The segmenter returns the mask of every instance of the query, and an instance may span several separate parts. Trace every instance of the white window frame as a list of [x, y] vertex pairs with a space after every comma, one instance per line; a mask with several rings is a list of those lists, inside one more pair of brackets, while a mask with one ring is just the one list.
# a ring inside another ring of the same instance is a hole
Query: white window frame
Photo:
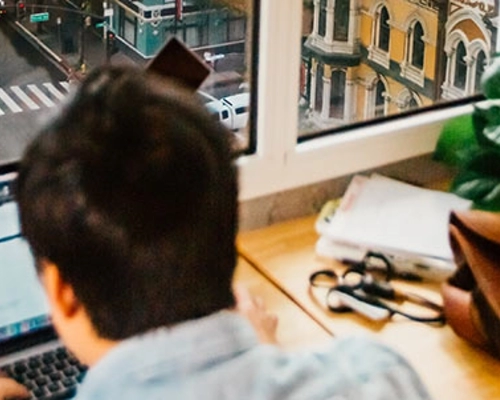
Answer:
[[409, 117], [373, 124], [368, 127], [350, 130], [346, 133], [331, 135], [297, 144], [298, 122], [299, 78], [301, 54], [300, 42], [302, 15], [302, 0], [261, 0], [260, 43], [258, 70], [257, 150], [255, 154], [240, 157], [237, 162], [240, 176], [240, 200], [247, 200], [324, 181], [433, 152], [443, 124], [451, 117], [472, 112], [472, 106], [453, 107]]

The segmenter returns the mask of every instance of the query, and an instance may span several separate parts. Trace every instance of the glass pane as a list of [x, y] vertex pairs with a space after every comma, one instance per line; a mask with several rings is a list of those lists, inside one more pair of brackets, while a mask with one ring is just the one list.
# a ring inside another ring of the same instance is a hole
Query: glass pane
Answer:
[[212, 68], [212, 72], [199, 89], [200, 97], [215, 118], [235, 132], [237, 150], [246, 150], [251, 142], [249, 131], [251, 63], [254, 5], [252, 0], [147, 0], [142, 1], [122, 0], [0, 0], [0, 163], [18, 159], [28, 141], [36, 131], [39, 122], [66, 97], [69, 92], [92, 68], [105, 63], [133, 63], [144, 66], [151, 60], [169, 39], [175, 36], [182, 41]]
[[498, 2], [494, 0], [478, 0], [473, 2], [462, 0], [303, 0], [302, 52], [299, 93], [299, 138], [303, 139], [318, 133], [327, 133], [351, 124], [428, 107], [435, 104], [468, 98], [478, 93], [481, 74], [491, 61], [495, 51], [498, 20]]

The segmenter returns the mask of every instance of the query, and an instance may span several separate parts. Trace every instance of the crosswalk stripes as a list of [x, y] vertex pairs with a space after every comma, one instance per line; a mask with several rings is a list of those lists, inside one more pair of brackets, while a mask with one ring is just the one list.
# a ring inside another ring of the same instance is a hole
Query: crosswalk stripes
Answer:
[[37, 86], [33, 84], [30, 84], [27, 86], [30, 91], [35, 95], [48, 107], [53, 107], [55, 104], [52, 100], [47, 97]]
[[32, 111], [39, 110], [43, 108], [51, 108], [64, 99], [70, 89], [68, 82], [62, 81], [55, 83], [49, 82], [38, 84], [28, 84], [24, 86], [16, 85], [5, 88], [0, 88], [0, 116], [10, 113], [19, 113], [25, 111]]
[[11, 111], [15, 113], [21, 112], [24, 110], [19, 106], [18, 106], [16, 102], [1, 88], [0, 89], [0, 98]]
[[51, 83], [44, 83], [43, 85], [53, 96], [59, 100], [63, 100], [65, 96]]
[[63, 81], [64, 82], [60, 82], [61, 86], [62, 86], [68, 91], [70, 90], [70, 86], [69, 82]]
[[40, 106], [31, 99], [25, 92], [21, 90], [19, 86], [11, 86], [11, 89], [14, 94], [27, 106], [32, 110], [36, 110], [40, 109]]

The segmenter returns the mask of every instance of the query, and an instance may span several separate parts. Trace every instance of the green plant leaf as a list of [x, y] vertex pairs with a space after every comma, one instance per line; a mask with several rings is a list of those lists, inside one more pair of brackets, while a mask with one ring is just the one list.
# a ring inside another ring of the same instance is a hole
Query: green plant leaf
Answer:
[[471, 171], [466, 171], [458, 174], [452, 185], [451, 191], [459, 196], [473, 201], [473, 208], [477, 209], [493, 211], [500, 211], [500, 178], [490, 177], [486, 177], [477, 174]]
[[492, 147], [500, 150], [500, 100], [496, 99], [497, 100], [488, 100], [476, 103], [474, 106], [474, 110], [472, 116], [472, 120], [478, 143], [482, 146], [487, 147]]
[[489, 99], [500, 99], [500, 58], [496, 57], [493, 61], [486, 69], [483, 73], [481, 80], [481, 88], [484, 95]]
[[467, 157], [463, 159], [462, 169], [467, 170], [473, 171], [484, 176], [500, 177], [500, 150], [493, 148], [486, 148], [477, 148], [469, 152]]
[[481, 150], [473, 157], [469, 160], [459, 172], [452, 183], [450, 190], [459, 196], [474, 201], [474, 208], [495, 211], [500, 211], [500, 163], [498, 162], [500, 155], [494, 151]]
[[472, 115], [466, 114], [451, 119], [446, 122], [441, 132], [433, 155], [433, 159], [454, 166], [460, 166], [472, 148], [477, 148], [477, 141], [472, 120]]

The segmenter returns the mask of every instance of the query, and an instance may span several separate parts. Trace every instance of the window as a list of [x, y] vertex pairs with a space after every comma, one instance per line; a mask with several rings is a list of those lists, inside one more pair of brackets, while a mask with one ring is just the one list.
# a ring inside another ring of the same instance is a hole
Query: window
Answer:
[[344, 117], [345, 95], [345, 85], [346, 75], [344, 71], [340, 70], [336, 70], [331, 73], [330, 92], [330, 118], [343, 119]]
[[466, 78], [467, 72], [467, 66], [465, 58], [466, 56], [466, 51], [465, 46], [463, 42], [459, 42], [456, 50], [455, 61], [454, 78], [453, 82], [455, 87], [461, 89], [465, 89]]
[[389, 15], [386, 7], [382, 7], [377, 21], [378, 25], [378, 40], [377, 47], [381, 50], [385, 51], [385, 52], [389, 51], [390, 33], [389, 19]]
[[475, 71], [474, 88], [475, 92], [479, 92], [480, 90], [480, 86], [481, 78], [485, 69], [487, 59], [485, 54], [484, 51], [480, 50], [477, 56], [476, 62], [475, 65]]
[[370, 28], [369, 42], [369, 46], [367, 46], [368, 56], [368, 60], [381, 66], [386, 69], [390, 69], [390, 40], [391, 34], [390, 19], [390, 15], [389, 11], [384, 3], [374, 2], [370, 10], [369, 16], [369, 20], [366, 20], [365, 25]]
[[350, 18], [349, 14], [350, 12], [350, 0], [335, 0], [334, 19], [334, 34], [333, 38], [337, 41], [347, 41], [348, 39], [349, 24]]
[[[330, 113], [321, 112], [312, 105], [312, 92], [302, 80], [300, 88], [299, 121], [299, 140], [337, 131], [343, 131], [349, 124], [383, 116], [391, 116], [417, 109], [430, 107], [451, 100], [459, 100], [476, 93], [480, 74], [489, 63], [494, 52], [494, 37], [497, 33], [495, 22], [498, 14], [495, 1], [489, 0], [477, 1], [472, 5], [461, 2], [413, 1], [382, 0], [341, 2], [337, 0], [332, 2], [333, 10], [349, 8], [348, 33], [353, 35], [352, 46], [348, 48], [335, 41], [332, 46], [325, 46], [324, 42], [312, 39], [314, 33], [304, 24], [302, 31], [302, 69], [312, 68], [309, 61], [317, 60], [333, 71], [343, 69], [346, 73], [343, 97], [345, 114], [343, 118], [333, 118], [333, 105]], [[385, 87], [383, 102], [380, 85], [368, 90], [374, 76], [382, 76]], [[325, 37], [336, 32], [338, 20], [334, 17], [331, 27], [327, 22]], [[318, 1], [312, 1], [312, 16], [320, 13]], [[311, 71], [304, 70], [302, 76], [311, 75]], [[333, 102], [333, 94], [328, 101]]]
[[412, 43], [411, 56], [411, 65], [417, 68], [422, 69], [424, 65], [425, 46], [423, 38], [424, 33], [421, 23], [417, 21], [412, 31], [411, 39]]
[[[322, 37], [333, 36], [333, 22], [329, 34], [326, 22], [326, 2], [289, 0], [285, 2], [262, 1], [264, 20], [261, 20], [266, 50], [259, 60], [258, 150], [256, 155], [240, 159], [243, 199], [333, 178], [431, 152], [444, 120], [472, 109], [464, 102], [430, 111], [426, 110], [447, 101], [464, 99], [465, 93], [451, 98], [453, 65], [447, 62], [459, 34], [467, 38], [466, 47], [474, 61], [469, 67], [471, 75], [470, 80], [474, 82], [477, 50], [473, 44], [482, 41], [487, 66], [495, 49], [493, 45], [497, 32], [490, 22], [495, 20], [497, 13], [494, 1], [479, 1], [476, 7], [456, 1], [451, 8], [440, 6], [452, 2], [381, 0], [352, 2], [349, 32], [354, 32], [354, 44], [349, 49], [334, 40], [331, 46], [319, 39], [320, 15], [324, 18]], [[345, 71], [344, 114], [351, 117], [340, 120], [325, 112], [322, 103], [331, 102], [331, 96], [325, 96], [326, 84], [336, 70]], [[390, 36], [387, 52], [378, 48], [378, 22], [383, 6], [387, 11]], [[423, 42], [425, 49], [424, 57], [414, 65], [411, 50]], [[413, 37], [421, 43], [409, 42], [408, 32], [419, 22], [424, 34]], [[387, 120], [371, 124], [370, 119], [381, 117]], [[405, 113], [405, 118], [395, 118], [399, 113]], [[383, 97], [385, 114], [380, 111]], [[295, 88], [290, 87], [290, 81], [296, 81]], [[264, 163], [253, 163], [257, 158]]]
[[319, 35], [324, 37], [326, 33], [327, 17], [327, 0], [320, 0], [319, 7], [319, 14], [318, 33]]
[[[15, 24], [8, 24], [2, 19], [1, 41], [2, 51], [0, 86], [0, 130], [2, 134], [0, 141], [0, 161], [20, 157], [26, 138], [31, 136], [38, 118], [60, 102], [69, 92], [69, 80], [76, 82], [92, 68], [104, 62], [117, 63], [130, 62], [145, 66], [172, 36], [176, 36], [212, 67], [213, 71], [200, 90], [205, 94], [207, 108], [223, 123], [233, 130], [238, 137], [239, 150], [251, 152], [254, 141], [248, 128], [252, 75], [254, 71], [251, 62], [252, 44], [253, 22], [253, 0], [150, 0], [146, 1], [114, 0], [87, 0], [38, 2], [34, 0], [26, 7], [27, 15]], [[43, 56], [27, 48], [20, 35], [31, 35], [31, 42], [44, 49]], [[32, 23], [30, 16], [41, 11], [51, 14], [49, 20], [42, 23]], [[220, 100], [238, 95], [241, 102], [230, 108]], [[112, 46], [102, 38], [113, 38]], [[19, 17], [13, 12], [8, 17], [15, 19]], [[8, 0], [14, 10], [15, 0]], [[27, 59], [24, 54], [37, 54]], [[16, 130], [20, 130], [23, 135], [16, 135]]]
[[323, 105], [323, 95], [324, 81], [323, 83], [324, 77], [324, 69], [322, 64], [317, 64], [316, 72], [314, 76], [315, 80], [315, 101], [314, 108], [317, 112], [322, 113]]
[[[209, 78], [202, 89], [215, 99], [220, 120], [234, 127], [229, 110], [220, 105], [222, 97], [251, 91], [249, 124], [256, 127], [254, 137], [245, 128], [237, 133], [245, 138], [242, 148], [246, 151], [238, 160], [240, 180], [240, 198], [244, 200], [361, 171], [427, 153], [432, 151], [442, 123], [451, 116], [471, 111], [467, 104], [416, 114], [420, 110], [451, 101], [455, 104], [475, 92], [481, 69], [490, 63], [495, 52], [497, 11], [494, 0], [463, 1], [334, 0], [253, 0], [259, 11], [248, 12], [252, 0], [198, 0], [194, 1], [156, 0], [147, 1], [107, 0], [105, 6], [121, 49], [136, 57], [149, 60], [170, 35], [188, 35], [195, 51], [215, 69], [216, 74]], [[61, 40], [65, 58], [78, 61], [80, 19], [69, 13], [62, 15]], [[5, 73], [14, 67], [4, 64], [17, 53], [8, 46], [2, 46], [2, 87], [8, 94], [13, 81], [5, 81]], [[229, 31], [225, 44], [208, 44], [207, 23], [217, 24], [217, 39]], [[413, 38], [422, 40], [426, 50], [420, 68], [414, 65], [411, 50], [418, 47]], [[258, 55], [249, 62], [252, 51], [251, 32], [258, 32]], [[210, 14], [220, 12], [221, 18], [199, 18], [209, 10], [195, 8], [201, 4], [210, 5]], [[413, 35], [410, 43], [407, 35], [417, 22], [421, 24], [423, 35]], [[461, 42], [464, 64], [457, 65], [457, 48]], [[461, 71], [463, 89], [455, 86], [457, 71]], [[103, 2], [95, 0], [96, 12], [103, 13]], [[29, 112], [11, 113], [12, 118], [24, 118]], [[184, 31], [199, 25], [198, 35]], [[0, 115], [0, 126], [5, 134], [5, 117]], [[161, 12], [154, 18], [152, 1]], [[340, 19], [340, 15], [349, 15], [348, 22]], [[409, 113], [402, 118], [395, 118], [401, 113]], [[126, 13], [128, 22], [120, 22]], [[19, 136], [12, 132], [8, 140]], [[15, 82], [23, 86], [21, 77]], [[450, 2], [454, 7], [443, 7]]]
[[376, 83], [375, 104], [375, 116], [378, 117], [385, 115], [385, 101], [386, 89], [384, 84], [382, 80], [378, 80], [377, 85]]

